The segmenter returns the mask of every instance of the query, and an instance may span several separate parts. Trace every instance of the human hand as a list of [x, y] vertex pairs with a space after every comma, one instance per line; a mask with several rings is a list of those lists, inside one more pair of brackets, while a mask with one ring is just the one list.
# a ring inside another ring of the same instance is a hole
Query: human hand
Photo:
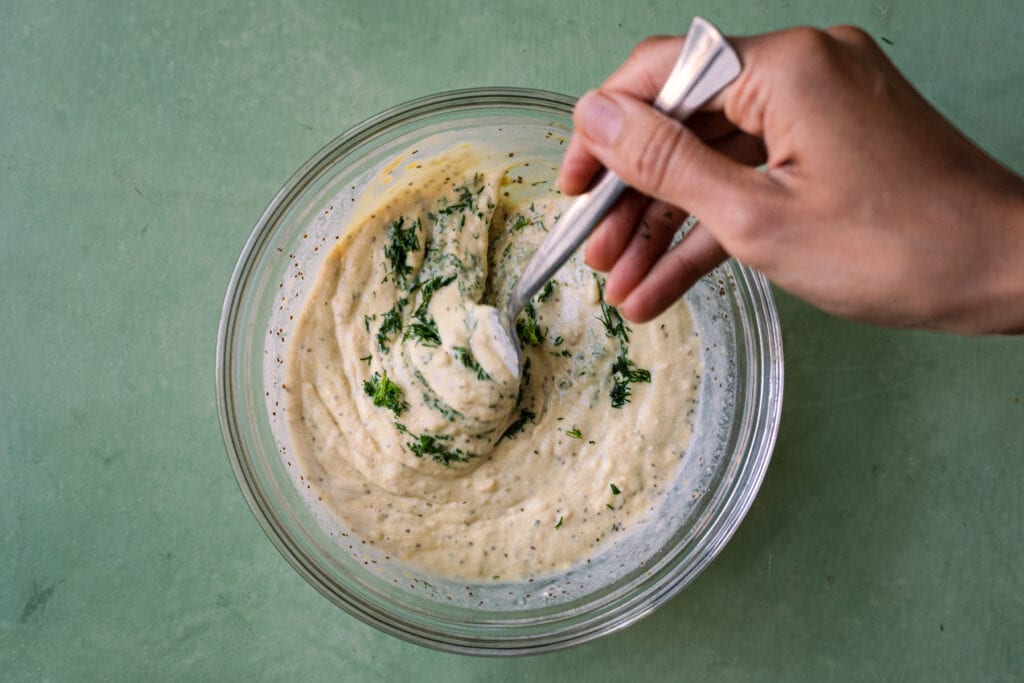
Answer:
[[[877, 324], [972, 333], [1024, 331], [1024, 181], [981, 152], [936, 112], [901, 75], [872, 40], [858, 28], [838, 27], [824, 31], [800, 29], [730, 40], [744, 65], [741, 75], [684, 126], [650, 107], [678, 54], [684, 38], [652, 38], [640, 44], [624, 65], [597, 90], [580, 99], [574, 114], [575, 130], [560, 170], [559, 187], [568, 194], [580, 193], [601, 165], [611, 169], [633, 188], [592, 234], [586, 246], [586, 261], [596, 269], [609, 272], [604, 295], [629, 319], [639, 323], [657, 316], [700, 278], [730, 255], [761, 271], [781, 287], [836, 315]], [[701, 220], [673, 249], [669, 244], [688, 211]]]

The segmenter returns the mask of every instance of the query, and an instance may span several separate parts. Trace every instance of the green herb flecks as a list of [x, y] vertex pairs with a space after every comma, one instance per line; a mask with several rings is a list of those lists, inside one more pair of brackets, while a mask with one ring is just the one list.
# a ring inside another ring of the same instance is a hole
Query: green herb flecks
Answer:
[[424, 389], [421, 395], [421, 399], [424, 405], [439, 412], [447, 421], [453, 422], [457, 419], [463, 419], [463, 414], [451, 407], [436, 395], [423, 374], [418, 370], [413, 370], [412, 374], [415, 379]]
[[617, 495], [621, 494], [621, 489], [618, 487], [613, 483], [610, 484], [610, 489], [613, 495]]
[[408, 252], [419, 250], [420, 246], [416, 233], [420, 226], [419, 218], [406, 228], [404, 216], [399, 219], [393, 222], [389, 231], [389, 242], [384, 249], [385, 256], [391, 263], [391, 270], [389, 274], [393, 275], [397, 283], [403, 288], [407, 286], [407, 278], [412, 273], [412, 268], [407, 261]]
[[618, 338], [622, 340], [624, 344], [628, 344], [630, 340], [630, 330], [623, 318], [615, 307], [607, 304], [602, 296], [601, 301], [601, 315], [598, 319], [604, 327], [604, 335], [612, 339]]
[[467, 184], [457, 190], [459, 193], [457, 199], [453, 202], [447, 203], [438, 209], [438, 213], [444, 215], [449, 215], [453, 213], [469, 210], [473, 208], [475, 197], [473, 192]]
[[628, 344], [630, 328], [626, 324], [616, 308], [606, 303], [603, 293], [604, 291], [604, 281], [599, 277], [595, 275], [599, 290], [600, 300], [601, 314], [599, 318], [605, 328], [605, 333], [607, 337], [620, 339], [623, 344]]
[[613, 408], [620, 408], [629, 402], [631, 393], [628, 383], [624, 382], [615, 382], [610, 392], [611, 404]]
[[428, 315], [429, 305], [433, 295], [437, 290], [446, 286], [457, 278], [453, 275], [448, 276], [437, 276], [415, 283], [409, 291], [414, 293], [418, 291], [420, 295], [420, 302], [413, 314], [414, 320], [405, 327], [403, 341], [414, 341], [419, 344], [430, 347], [438, 347], [441, 343], [440, 334], [435, 320]]
[[363, 386], [365, 393], [372, 398], [372, 402], [375, 406], [387, 408], [393, 412], [397, 418], [403, 411], [409, 408], [409, 404], [404, 399], [404, 391], [388, 377], [387, 372], [373, 374], [370, 379], [364, 381]]
[[402, 423], [396, 423], [396, 428], [401, 432], [410, 436], [413, 440], [406, 443], [406, 447], [418, 458], [428, 457], [434, 461], [447, 467], [453, 462], [466, 462], [477, 455], [449, 446], [450, 437], [446, 435], [430, 435], [426, 434], [418, 435], [412, 434]]
[[567, 436], [573, 438], [583, 440], [583, 435], [579, 428], [574, 425], [573, 428], [565, 432]]
[[537, 296], [537, 301], [541, 303], [545, 303], [550, 300], [554, 293], [556, 282], [553, 280], [548, 280], [543, 287], [541, 291]]
[[612, 369], [613, 374], [619, 374], [625, 381], [634, 382], [649, 383], [651, 380], [651, 375], [649, 371], [644, 369], [636, 368], [634, 362], [627, 358], [624, 348], [613, 364]]
[[514, 219], [511, 223], [510, 227], [510, 231], [514, 233], [520, 231], [529, 224], [529, 220], [525, 216], [520, 214], [516, 214]]
[[376, 339], [379, 350], [385, 354], [389, 352], [390, 348], [390, 343], [394, 335], [402, 329], [402, 321], [401, 312], [408, 300], [400, 297], [392, 308], [381, 316], [381, 324], [376, 335]]
[[458, 360], [468, 369], [474, 372], [478, 380], [485, 381], [492, 381], [491, 376], [482, 368], [469, 350], [464, 347], [456, 346], [452, 348], [453, 357]]
[[521, 317], [517, 320], [516, 327], [518, 335], [522, 343], [526, 345], [539, 346], [544, 340], [544, 336], [542, 331], [538, 322], [536, 310], [531, 301], [525, 305], [524, 314], [525, 317]]
[[627, 357], [627, 350], [624, 344], [612, 367], [612, 374], [613, 386], [610, 393], [612, 408], [620, 408], [629, 402], [631, 394], [630, 383], [651, 383], [650, 371], [635, 367], [634, 362]]
[[506, 438], [515, 438], [524, 428], [526, 424], [534, 421], [536, 417], [535, 413], [529, 410], [523, 409], [520, 413], [519, 417], [504, 431], [498, 442], [502, 441]]
[[604, 297], [604, 280], [595, 274], [595, 279], [599, 288], [601, 311], [599, 319], [604, 326], [606, 337], [619, 340], [620, 350], [611, 368], [612, 386], [610, 392], [611, 404], [613, 408], [621, 408], [630, 401], [632, 383], [650, 383], [651, 375], [648, 370], [637, 368], [632, 360], [628, 359], [629, 328], [616, 309], [605, 302]]
[[452, 283], [456, 278], [455, 274], [448, 276], [436, 276], [425, 280], [421, 280], [414, 284], [411, 290], [412, 292], [419, 291], [421, 294], [421, 300], [414, 313], [414, 317], [423, 319], [427, 318], [429, 306], [433, 295], [436, 291]]
[[403, 341], [407, 341], [411, 340], [428, 347], [437, 347], [442, 343], [436, 321], [432, 319], [420, 319], [406, 326], [403, 336]]
[[416, 457], [428, 457], [437, 462], [449, 467], [451, 462], [467, 462], [472, 456], [458, 448], [452, 448], [444, 444], [445, 439], [441, 436], [427, 435], [419, 435], [417, 440], [406, 444]]
[[563, 525], [564, 517], [565, 516], [560, 516], [557, 522], [554, 527], [555, 529], [559, 529]]
[[531, 378], [531, 359], [527, 356], [524, 360], [522, 369], [520, 385], [516, 401], [517, 407], [521, 404], [525, 388], [530, 384]]

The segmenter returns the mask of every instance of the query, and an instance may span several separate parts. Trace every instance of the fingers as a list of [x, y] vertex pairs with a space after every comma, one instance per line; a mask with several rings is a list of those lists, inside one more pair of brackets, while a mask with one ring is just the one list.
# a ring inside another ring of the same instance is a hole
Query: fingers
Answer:
[[[576, 195], [585, 191], [590, 181], [603, 165], [588, 151], [582, 137], [574, 135], [570, 139], [560, 167], [556, 183], [557, 188], [565, 194]], [[740, 134], [735, 125], [720, 112], [698, 112], [689, 118], [685, 125], [701, 139], [717, 149], [719, 141]], [[756, 146], [760, 153], [754, 158], [745, 154], [744, 158], [732, 157], [737, 160], [755, 166], [763, 163], [766, 157], [762, 140], [748, 136], [751, 144]]]
[[636, 323], [647, 322], [668, 308], [702, 277], [724, 261], [729, 256], [704, 224], [698, 222], [681, 241], [660, 257], [639, 283], [617, 307], [620, 313], [629, 320]]
[[[589, 239], [585, 259], [595, 269], [610, 271], [605, 288], [606, 299], [634, 321], [645, 321], [661, 312], [732, 252], [741, 258], [750, 253], [763, 218], [781, 205], [774, 181], [751, 167], [767, 162], [767, 150], [759, 136], [764, 128], [763, 90], [742, 79], [718, 95], [705, 110], [692, 118], [686, 127], [650, 107], [678, 57], [682, 38], [654, 38], [643, 42], [600, 90], [584, 94], [574, 110], [575, 131], [568, 147], [558, 179], [559, 188], [568, 194], [582, 192], [600, 166], [608, 167], [636, 191], [614, 209]], [[668, 248], [686, 211], [701, 216], [702, 223], [672, 249]], [[758, 48], [757, 40], [736, 39], [733, 44], [742, 55]], [[723, 115], [722, 108], [744, 115], [740, 118]], [[645, 203], [643, 194], [654, 199]]]
[[[648, 202], [643, 195], [630, 190], [629, 195], [615, 207], [589, 239], [586, 248], [586, 262], [596, 270], [610, 271], [605, 288], [605, 299], [614, 306], [626, 299], [668, 249], [686, 215], [683, 210], [658, 200]], [[762, 142], [736, 130], [712, 143], [715, 150], [743, 164], [754, 165], [762, 163], [766, 155]], [[697, 259], [701, 263], [709, 263], [708, 270], [718, 264], [724, 251], [717, 247], [713, 257]], [[702, 244], [704, 239], [692, 238], [690, 244]], [[708, 229], [702, 225], [699, 232]]]
[[628, 189], [623, 196], [588, 238], [585, 247], [585, 262], [593, 269], [604, 272], [611, 270], [626, 248], [643, 213], [650, 203], [650, 198]]
[[[681, 52], [685, 36], [653, 36], [639, 43], [623, 64], [601, 86], [603, 90], [617, 91], [648, 102], [653, 102], [666, 80]], [[558, 177], [557, 186], [562, 192], [572, 195], [581, 193], [601, 165], [573, 135], [568, 145]], [[718, 116], [719, 126], [727, 121], [723, 117]], [[714, 104], [720, 108], [720, 101], [716, 99]]]
[[619, 257], [614, 263], [605, 285], [605, 300], [612, 305], [618, 305], [632, 291], [670, 246], [685, 215], [683, 211], [659, 201], [654, 201], [649, 204], [636, 224], [636, 229], [631, 232], [629, 240]]
[[583, 193], [593, 177], [601, 167], [600, 162], [586, 150], [583, 140], [574, 134], [570, 139], [556, 179], [556, 187], [565, 194], [575, 195]]
[[651, 36], [638, 43], [624, 62], [602, 85], [603, 89], [616, 90], [650, 102], [654, 100], [668, 77], [683, 48], [686, 36]]
[[574, 119], [580, 143], [604, 165], [618, 174], [627, 184], [643, 193], [694, 213], [713, 226], [734, 217], [736, 207], [757, 201], [766, 188], [763, 174], [710, 148], [680, 123], [654, 110], [644, 102], [620, 93], [599, 91], [586, 94], [577, 104]]

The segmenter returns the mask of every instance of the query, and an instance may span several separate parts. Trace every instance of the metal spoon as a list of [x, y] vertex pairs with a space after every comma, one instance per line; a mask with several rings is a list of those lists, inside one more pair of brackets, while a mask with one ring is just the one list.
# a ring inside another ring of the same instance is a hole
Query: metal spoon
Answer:
[[[500, 315], [500, 326], [508, 336], [514, 349], [517, 369], [522, 367], [522, 347], [515, 329], [515, 320], [528, 302], [575, 251], [617, 201], [627, 186], [620, 178], [611, 171], [603, 170], [596, 176], [591, 189], [577, 198], [556, 222], [525, 268]], [[654, 108], [681, 121], [685, 120], [701, 106], [738, 76], [742, 68], [738, 56], [718, 30], [710, 23], [699, 17], [695, 17], [688, 32], [684, 46], [667, 80], [653, 104]]]

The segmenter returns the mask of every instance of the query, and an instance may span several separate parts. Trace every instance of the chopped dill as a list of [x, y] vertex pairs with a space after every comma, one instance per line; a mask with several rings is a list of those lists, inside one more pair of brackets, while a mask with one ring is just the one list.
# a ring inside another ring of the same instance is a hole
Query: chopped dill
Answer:
[[601, 311], [601, 315], [598, 319], [601, 321], [605, 328], [606, 336], [610, 338], [619, 338], [623, 344], [628, 344], [630, 328], [626, 324], [616, 308], [606, 303], [604, 297], [604, 280], [595, 274], [595, 279], [598, 285]]
[[521, 404], [525, 387], [530, 384], [531, 376], [531, 359], [527, 356], [524, 360], [522, 369], [520, 386], [516, 401], [517, 406]]
[[565, 432], [567, 436], [573, 438], [583, 440], [583, 435], [579, 428], [574, 425], [573, 428]]
[[636, 368], [634, 362], [627, 357], [624, 345], [612, 366], [612, 372], [613, 386], [610, 393], [612, 408], [620, 408], [629, 402], [631, 394], [630, 383], [651, 383], [651, 374], [649, 370]]
[[465, 211], [473, 208], [473, 204], [475, 199], [474, 194], [467, 184], [458, 189], [459, 194], [455, 202], [447, 203], [442, 207], [438, 209], [438, 213], [444, 215], [449, 215], [456, 212]]
[[469, 453], [457, 448], [453, 448], [446, 444], [451, 438], [446, 435], [432, 435], [424, 434], [418, 435], [412, 434], [402, 423], [396, 423], [396, 428], [414, 439], [406, 443], [406, 447], [418, 458], [428, 457], [440, 464], [450, 468], [450, 462], [466, 462], [471, 458], [476, 457], [475, 454]]
[[631, 393], [628, 382], [615, 381], [610, 392], [611, 404], [613, 408], [620, 408], [629, 402]]
[[613, 385], [610, 391], [611, 404], [612, 408], [621, 408], [630, 401], [631, 392], [630, 383], [650, 383], [651, 375], [648, 370], [636, 368], [633, 362], [628, 358], [629, 328], [617, 310], [604, 301], [604, 280], [595, 274], [595, 279], [600, 293], [601, 316], [598, 318], [604, 326], [606, 337], [614, 339], [618, 339], [620, 343], [619, 353], [612, 365], [611, 372]]
[[375, 406], [387, 408], [393, 412], [397, 418], [403, 411], [409, 408], [409, 404], [404, 399], [404, 391], [388, 377], [387, 372], [382, 373], [373, 373], [370, 379], [363, 382], [363, 387], [366, 394], [371, 397]]
[[649, 383], [651, 379], [650, 371], [644, 369], [636, 368], [634, 362], [627, 358], [624, 348], [611, 366], [613, 374], [618, 374], [625, 380], [629, 382], [636, 382]]
[[425, 280], [421, 280], [414, 284], [410, 291], [420, 291], [421, 295], [421, 301], [414, 313], [414, 317], [423, 319], [427, 318], [429, 305], [433, 295], [436, 291], [450, 284], [457, 278], [454, 274], [449, 276], [438, 276]]
[[456, 346], [452, 348], [453, 357], [458, 360], [467, 368], [475, 373], [477, 378], [482, 381], [492, 381], [491, 376], [482, 368], [469, 350], [461, 346]]
[[376, 335], [376, 340], [380, 351], [385, 354], [389, 352], [391, 337], [402, 329], [402, 323], [401, 312], [408, 300], [401, 297], [390, 310], [384, 313], [381, 317], [381, 324]]
[[507, 428], [498, 441], [508, 438], [513, 438], [522, 431], [526, 424], [535, 420], [536, 414], [529, 410], [524, 409], [520, 411], [520, 416]]
[[423, 374], [418, 370], [413, 369], [412, 373], [414, 377], [425, 389], [421, 394], [421, 399], [426, 406], [437, 411], [449, 422], [453, 422], [457, 419], [464, 418], [463, 414], [453, 408], [446, 403], [435, 394]]
[[390, 242], [384, 247], [384, 254], [391, 263], [391, 269], [390, 274], [394, 275], [396, 282], [404, 288], [407, 284], [407, 279], [413, 268], [407, 262], [407, 256], [409, 252], [418, 250], [420, 247], [416, 232], [420, 227], [419, 219], [405, 227], [405, 218], [401, 217], [392, 223], [389, 233]]
[[430, 347], [437, 347], [442, 343], [436, 321], [432, 319], [420, 319], [406, 326], [403, 336], [403, 341], [412, 340], [419, 344]]
[[536, 310], [532, 302], [528, 302], [524, 308], [525, 319], [521, 317], [516, 324], [516, 329], [520, 339], [525, 345], [539, 346], [544, 340], [544, 336], [538, 323]]
[[538, 302], [545, 303], [550, 300], [553, 295], [556, 284], [555, 280], [548, 280], [543, 287], [541, 291], [537, 296]]

